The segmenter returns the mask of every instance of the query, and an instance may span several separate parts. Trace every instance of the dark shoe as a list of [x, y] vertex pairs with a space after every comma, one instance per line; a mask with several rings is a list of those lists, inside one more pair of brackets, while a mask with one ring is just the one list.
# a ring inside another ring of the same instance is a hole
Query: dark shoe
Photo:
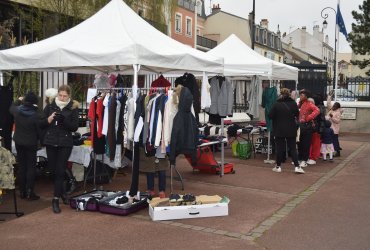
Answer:
[[339, 150], [335, 152], [334, 156], [336, 157], [340, 157], [341, 155]]
[[59, 199], [57, 198], [53, 198], [52, 203], [52, 208], [54, 213], [60, 213], [61, 211], [60, 207], [59, 206]]
[[77, 188], [77, 183], [75, 178], [71, 179], [70, 180], [70, 188], [68, 192], [67, 193], [67, 194], [71, 194], [76, 191], [78, 187]]
[[64, 193], [61, 197], [63, 202], [63, 204], [68, 205], [69, 205], [69, 199], [67, 195], [65, 194]]
[[40, 199], [40, 196], [36, 195], [33, 191], [32, 189], [28, 189], [26, 195], [26, 199], [32, 201], [32, 200], [36, 200]]
[[20, 199], [26, 199], [27, 198], [27, 194], [26, 191], [20, 191]]

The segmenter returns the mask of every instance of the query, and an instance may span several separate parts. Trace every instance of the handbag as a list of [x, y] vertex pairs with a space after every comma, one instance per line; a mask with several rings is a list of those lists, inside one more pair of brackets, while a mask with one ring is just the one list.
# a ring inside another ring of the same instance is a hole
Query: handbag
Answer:
[[299, 123], [299, 127], [302, 133], [302, 131], [309, 131], [313, 130], [314, 126], [313, 128], [313, 124], [311, 120], [310, 122]]

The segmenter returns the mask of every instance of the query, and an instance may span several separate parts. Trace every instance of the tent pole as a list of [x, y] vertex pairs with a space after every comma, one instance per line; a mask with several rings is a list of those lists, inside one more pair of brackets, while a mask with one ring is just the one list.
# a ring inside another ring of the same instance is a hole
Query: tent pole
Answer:
[[[274, 160], [270, 160], [270, 149], [271, 143], [270, 136], [271, 138], [271, 133], [272, 132], [268, 131], [268, 139], [267, 154], [267, 158], [268, 159], [264, 160], [264, 163], [270, 164], [274, 164], [275, 162]], [[270, 82], [269, 87], [272, 87], [272, 81], [270, 78]]]
[[221, 178], [224, 174], [224, 144], [223, 140], [224, 132], [224, 118], [221, 118], [221, 141], [222, 139], [221, 144], [221, 169], [220, 176]]

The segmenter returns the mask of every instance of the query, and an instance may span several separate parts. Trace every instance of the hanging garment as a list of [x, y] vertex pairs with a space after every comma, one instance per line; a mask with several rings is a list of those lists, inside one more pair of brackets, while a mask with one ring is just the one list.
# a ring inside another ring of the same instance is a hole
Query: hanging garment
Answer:
[[171, 164], [175, 164], [176, 156], [180, 154], [189, 154], [192, 158], [192, 160], [195, 164], [196, 160], [196, 148], [198, 141], [198, 130], [197, 123], [194, 116], [191, 112], [191, 108], [193, 101], [193, 97], [190, 92], [188, 88], [185, 87], [181, 90], [178, 107], [178, 111], [173, 121], [173, 126], [171, 134], [170, 155], [170, 160]]
[[124, 116], [124, 112], [127, 99], [127, 96], [125, 95], [123, 95], [118, 99], [120, 103], [119, 120], [118, 119], [117, 137], [117, 144], [122, 145], [124, 140], [123, 137], [124, 121], [123, 123]]
[[[175, 80], [175, 86], [177, 86], [180, 84], [188, 88], [193, 96], [193, 105], [195, 113], [195, 115], [197, 118], [199, 114], [201, 109], [200, 100], [200, 92], [199, 87], [196, 81], [196, 79], [194, 75], [190, 73], [185, 73], [184, 75], [180, 77]], [[198, 118], [197, 121], [199, 120]]]
[[116, 132], [115, 128], [116, 120], [116, 116], [117, 104], [116, 93], [114, 92], [111, 96], [108, 107], [109, 111], [108, 122], [107, 139], [107, 145], [109, 149], [109, 157], [110, 161], [113, 161], [114, 159], [116, 147]]
[[232, 85], [225, 77], [217, 76], [218, 77], [213, 77], [210, 82], [211, 88], [210, 87], [211, 101], [211, 105], [209, 111], [209, 113], [213, 114], [217, 114], [221, 116], [221, 117], [232, 116], [233, 100], [234, 98]]
[[262, 106], [265, 110], [265, 118], [267, 125], [268, 132], [272, 130], [272, 121], [268, 116], [269, 113], [273, 105], [276, 101], [278, 96], [276, 87], [268, 87], [270, 88], [265, 88], [262, 95]]
[[0, 86], [0, 136], [3, 138], [4, 142], [4, 147], [9, 150], [11, 150], [12, 133], [12, 129], [14, 120], [12, 115], [10, 114], [9, 109], [13, 101], [13, 87], [10, 85], [6, 86]]
[[4, 147], [0, 147], [0, 189], [14, 189], [15, 187], [15, 181], [13, 164], [17, 163], [16, 162], [14, 155], [8, 150]]
[[163, 75], [160, 75], [159, 78], [158, 78], [151, 83], [151, 87], [156, 87], [154, 88], [163, 87], [171, 87], [171, 83], [165, 78], [164, 79]]

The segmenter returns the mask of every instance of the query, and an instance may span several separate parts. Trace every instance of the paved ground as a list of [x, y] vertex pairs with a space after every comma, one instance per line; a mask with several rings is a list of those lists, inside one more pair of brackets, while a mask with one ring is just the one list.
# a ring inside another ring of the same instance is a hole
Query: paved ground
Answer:
[[[255, 159], [241, 160], [231, 157], [230, 149], [226, 151], [226, 161], [235, 163], [236, 173], [220, 177], [213, 175], [193, 173], [190, 166], [183, 159], [178, 161], [178, 168], [185, 179], [185, 192], [197, 194], [215, 194], [230, 197], [229, 216], [157, 222], [150, 221], [147, 209], [126, 217], [122, 217], [90, 212], [77, 212], [63, 205], [61, 215], [52, 214], [50, 203], [52, 186], [49, 179], [38, 179], [37, 191], [42, 197], [40, 201], [32, 202], [18, 200], [20, 209], [27, 214], [17, 219], [12, 215], [2, 216], [7, 220], [0, 223], [0, 249], [64, 249], [68, 248], [123, 249], [292, 249], [369, 249], [370, 241], [370, 169], [369, 165], [370, 153], [370, 135], [345, 134], [340, 138], [343, 151], [342, 157], [335, 159], [334, 163], [319, 161], [317, 166], [306, 168], [306, 175], [295, 175], [289, 162], [283, 166], [283, 172], [278, 174], [271, 171], [271, 166], [263, 163], [264, 155], [257, 155]], [[129, 170], [127, 176], [120, 175], [110, 184], [103, 187], [108, 190], [126, 190], [129, 186], [131, 176]], [[0, 207], [1, 211], [10, 210], [12, 203], [8, 193]], [[182, 193], [180, 182], [174, 181], [174, 192]], [[140, 176], [141, 189], [145, 191], [145, 177]]]

